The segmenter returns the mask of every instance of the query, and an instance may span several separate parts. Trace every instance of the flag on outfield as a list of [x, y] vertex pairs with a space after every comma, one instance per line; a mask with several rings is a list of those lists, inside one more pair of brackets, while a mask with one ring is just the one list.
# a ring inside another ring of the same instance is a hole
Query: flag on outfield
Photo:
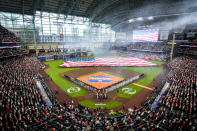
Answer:
[[59, 66], [63, 67], [75, 67], [96, 66], [156, 66], [156, 64], [152, 63], [142, 59], [131, 57], [94, 57], [96, 58], [92, 61], [69, 61], [65, 62]]

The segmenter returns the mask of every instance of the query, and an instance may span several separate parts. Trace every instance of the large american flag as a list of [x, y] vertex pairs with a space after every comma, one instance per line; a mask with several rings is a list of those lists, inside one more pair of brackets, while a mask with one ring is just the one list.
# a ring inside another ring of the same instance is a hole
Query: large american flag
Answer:
[[133, 34], [133, 40], [136, 41], [141, 41], [145, 42], [146, 41], [153, 42], [157, 42], [158, 40], [158, 35], [159, 35], [158, 31], [159, 33], [158, 29], [151, 29], [147, 30], [135, 30]]
[[156, 64], [152, 63], [142, 59], [131, 57], [94, 57], [96, 58], [92, 61], [82, 61], [72, 62], [68, 61], [63, 63], [63, 64], [59, 65], [62, 67], [78, 67], [95, 66], [156, 66]]

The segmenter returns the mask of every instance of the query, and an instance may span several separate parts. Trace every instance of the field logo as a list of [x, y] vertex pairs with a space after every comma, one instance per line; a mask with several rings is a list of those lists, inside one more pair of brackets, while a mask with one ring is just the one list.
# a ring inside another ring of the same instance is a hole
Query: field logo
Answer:
[[66, 90], [68, 91], [66, 92], [71, 93], [75, 93], [80, 91], [80, 88], [78, 87], [72, 87]]
[[103, 84], [108, 83], [113, 81], [114, 79], [108, 76], [102, 75], [96, 75], [94, 76], [94, 75], [86, 78], [86, 80], [90, 82], [94, 83], [94, 82], [98, 84]]
[[79, 77], [77, 79], [82, 82], [93, 87], [97, 89], [102, 89], [112, 85], [121, 81], [125, 79], [114, 75], [113, 75], [103, 72], [97, 72], [95, 73]]
[[122, 88], [122, 91], [126, 94], [135, 94], [136, 92], [137, 91], [131, 88]]

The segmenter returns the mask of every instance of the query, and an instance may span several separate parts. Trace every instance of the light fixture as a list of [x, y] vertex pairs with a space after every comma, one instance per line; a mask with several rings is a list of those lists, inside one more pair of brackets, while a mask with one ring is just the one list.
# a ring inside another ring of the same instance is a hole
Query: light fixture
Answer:
[[139, 17], [135, 20], [142, 21], [144, 19], [141, 17]]
[[148, 19], [149, 20], [153, 20], [155, 18], [153, 16], [149, 16]]
[[128, 22], [130, 23], [134, 21], [134, 19], [129, 19]]

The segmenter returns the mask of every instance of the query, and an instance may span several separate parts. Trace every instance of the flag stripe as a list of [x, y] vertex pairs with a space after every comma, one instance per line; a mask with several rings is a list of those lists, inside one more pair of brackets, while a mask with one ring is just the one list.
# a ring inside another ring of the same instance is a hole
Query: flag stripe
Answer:
[[156, 66], [156, 64], [146, 61], [142, 59], [131, 57], [95, 57], [95, 60], [93, 61], [85, 61], [69, 62], [70, 61], [66, 62], [65, 62], [61, 65], [59, 66], [64, 67], [72, 67], [89, 66]]

